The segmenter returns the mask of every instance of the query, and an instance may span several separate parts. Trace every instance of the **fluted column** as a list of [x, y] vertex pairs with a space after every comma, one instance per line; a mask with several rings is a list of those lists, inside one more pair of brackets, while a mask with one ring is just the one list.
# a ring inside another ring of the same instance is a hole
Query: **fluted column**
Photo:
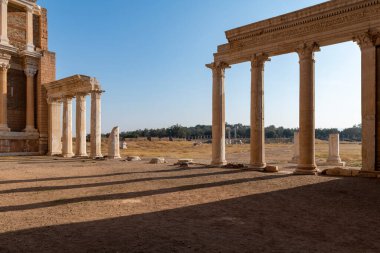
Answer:
[[77, 94], [76, 99], [76, 146], [75, 155], [78, 157], [87, 157], [88, 155], [86, 149], [86, 94]]
[[0, 40], [0, 44], [7, 45], [9, 45], [8, 30], [8, 0], [0, 0]]
[[251, 127], [250, 134], [251, 132], [250, 141], [250, 167], [256, 169], [262, 169], [266, 167], [265, 154], [265, 141], [264, 118], [264, 65], [266, 61], [270, 60], [267, 54], [257, 54], [252, 57], [251, 62]]
[[0, 131], [10, 132], [9, 131], [11, 130], [8, 128], [7, 113], [7, 81], [8, 83], [7, 77], [8, 69], [10, 68], [9, 61], [11, 57], [10, 55], [5, 54], [1, 54], [0, 59]]
[[62, 136], [61, 113], [61, 102], [55, 99], [49, 99], [47, 100], [48, 106], [48, 155], [52, 156], [62, 154]]
[[93, 158], [97, 158], [102, 157], [101, 146], [101, 95], [102, 91], [95, 91], [91, 92], [91, 150], [90, 157]]
[[29, 66], [27, 65], [24, 71], [26, 76], [26, 126], [24, 130], [26, 132], [36, 132], [35, 125], [35, 110], [34, 85], [34, 77], [37, 72], [37, 68], [34, 66]]
[[319, 51], [319, 46], [315, 43], [301, 45], [303, 46], [297, 49], [300, 61], [299, 60], [300, 68], [300, 93], [299, 116], [299, 137], [300, 153], [298, 166], [295, 172], [297, 174], [316, 174], [315, 149], [315, 67], [314, 52]]
[[376, 45], [375, 45], [377, 38], [380, 38], [379, 34], [374, 34], [370, 32], [366, 32], [356, 37], [355, 40], [361, 48], [361, 96], [362, 108], [361, 106], [362, 114], [362, 171], [376, 171], [376, 152], [380, 152], [380, 146], [376, 144], [376, 118], [377, 110], [376, 112], [377, 74], [377, 60]]
[[230, 67], [225, 63], [213, 63], [205, 65], [209, 68], [212, 69], [213, 77], [212, 107], [212, 160], [211, 164], [217, 166], [228, 164], [225, 158], [225, 92], [224, 87], [225, 69]]
[[71, 157], [73, 156], [72, 145], [72, 97], [65, 97], [61, 100], [63, 100], [63, 135], [62, 156], [65, 157]]
[[29, 6], [27, 6], [26, 9], [26, 17], [27, 15], [26, 22], [26, 51], [34, 52], [35, 48], [33, 38], [33, 7]]

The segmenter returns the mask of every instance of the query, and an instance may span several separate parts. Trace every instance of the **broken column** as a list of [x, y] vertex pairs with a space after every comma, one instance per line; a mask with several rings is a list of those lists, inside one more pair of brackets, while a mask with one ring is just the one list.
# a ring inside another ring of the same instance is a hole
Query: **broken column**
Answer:
[[121, 157], [120, 158], [119, 139], [119, 127], [114, 127], [111, 132], [109, 137], [108, 138], [108, 158], [111, 159], [120, 159]]
[[339, 134], [330, 134], [329, 137], [329, 156], [327, 160], [327, 165], [340, 166], [345, 166], [345, 162], [342, 162], [341, 158], [340, 157], [340, 146], [339, 148], [340, 143], [339, 138]]

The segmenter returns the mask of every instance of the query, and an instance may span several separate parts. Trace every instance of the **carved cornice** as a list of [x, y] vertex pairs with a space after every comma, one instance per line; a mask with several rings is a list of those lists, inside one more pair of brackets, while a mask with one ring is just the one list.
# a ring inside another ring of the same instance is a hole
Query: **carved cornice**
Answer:
[[263, 68], [266, 61], [271, 61], [271, 60], [268, 55], [269, 54], [261, 53], [259, 54], [254, 54], [251, 59], [251, 68]]
[[358, 44], [361, 49], [365, 49], [367, 48], [374, 47], [376, 44], [377, 39], [380, 38], [380, 33], [374, 31], [368, 30], [367, 32], [360, 34], [354, 37], [353, 40]]
[[296, 51], [298, 54], [301, 61], [306, 60], [314, 60], [314, 52], [316, 52], [320, 51], [320, 48], [318, 44], [316, 43], [304, 43], [297, 48]]

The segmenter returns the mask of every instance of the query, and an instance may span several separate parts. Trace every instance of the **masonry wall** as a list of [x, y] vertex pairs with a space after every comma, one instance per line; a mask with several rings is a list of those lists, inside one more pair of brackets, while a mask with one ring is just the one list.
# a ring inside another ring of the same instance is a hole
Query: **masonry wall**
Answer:
[[40, 20], [40, 37], [41, 47], [43, 55], [40, 61], [37, 83], [37, 104], [37, 126], [40, 133], [40, 153], [45, 155], [48, 151], [48, 110], [46, 90], [43, 85], [43, 84], [51, 82], [56, 80], [56, 57], [55, 53], [48, 51], [48, 32], [47, 13], [46, 9], [42, 9], [42, 14]]
[[376, 142], [375, 146], [376, 146], [375, 150], [376, 170], [380, 171], [380, 47], [378, 46], [376, 50], [376, 74], [377, 72], [376, 81], [376, 135], [375, 133]]

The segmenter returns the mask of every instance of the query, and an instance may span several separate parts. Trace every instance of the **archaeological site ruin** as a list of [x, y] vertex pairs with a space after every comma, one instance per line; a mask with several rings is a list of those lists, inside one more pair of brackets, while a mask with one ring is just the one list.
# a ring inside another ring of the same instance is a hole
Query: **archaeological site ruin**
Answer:
[[[214, 63], [205, 65], [212, 70], [213, 77], [212, 130], [213, 134], [212, 155], [212, 164], [218, 166], [226, 164], [225, 153], [225, 96], [224, 87], [225, 71], [232, 65], [251, 61], [251, 137], [250, 164], [252, 168], [261, 169], [266, 169], [264, 133], [264, 64], [272, 57], [284, 54], [295, 53], [299, 55], [300, 87], [299, 102], [299, 149], [298, 166], [295, 173], [300, 174], [315, 174], [317, 170], [315, 155], [315, 63], [314, 54], [329, 45], [350, 41], [356, 42], [361, 50], [361, 67], [362, 75], [361, 84], [362, 96], [361, 100], [362, 108], [362, 171], [374, 172], [380, 170], [380, 23], [380, 0], [333, 0], [294, 12], [227, 31], [226, 36], [228, 43], [218, 46], [217, 51], [214, 55]], [[340, 163], [339, 157], [335, 157], [336, 163]]]
[[[47, 11], [36, 4], [36, 0], [0, 0], [1, 17], [0, 36], [0, 85], [1, 89], [0, 104], [0, 155], [56, 155], [60, 154], [66, 157], [78, 156], [83, 157], [88, 156], [86, 149], [86, 96], [91, 94], [91, 143], [90, 158], [101, 157], [101, 106], [100, 101], [102, 90], [98, 81], [94, 78], [81, 75], [77, 75], [56, 81], [55, 59], [55, 53], [49, 51], [48, 42]], [[72, 98], [76, 98], [76, 149], [74, 154], [72, 146]], [[61, 120], [61, 110], [63, 104], [63, 115]]]

